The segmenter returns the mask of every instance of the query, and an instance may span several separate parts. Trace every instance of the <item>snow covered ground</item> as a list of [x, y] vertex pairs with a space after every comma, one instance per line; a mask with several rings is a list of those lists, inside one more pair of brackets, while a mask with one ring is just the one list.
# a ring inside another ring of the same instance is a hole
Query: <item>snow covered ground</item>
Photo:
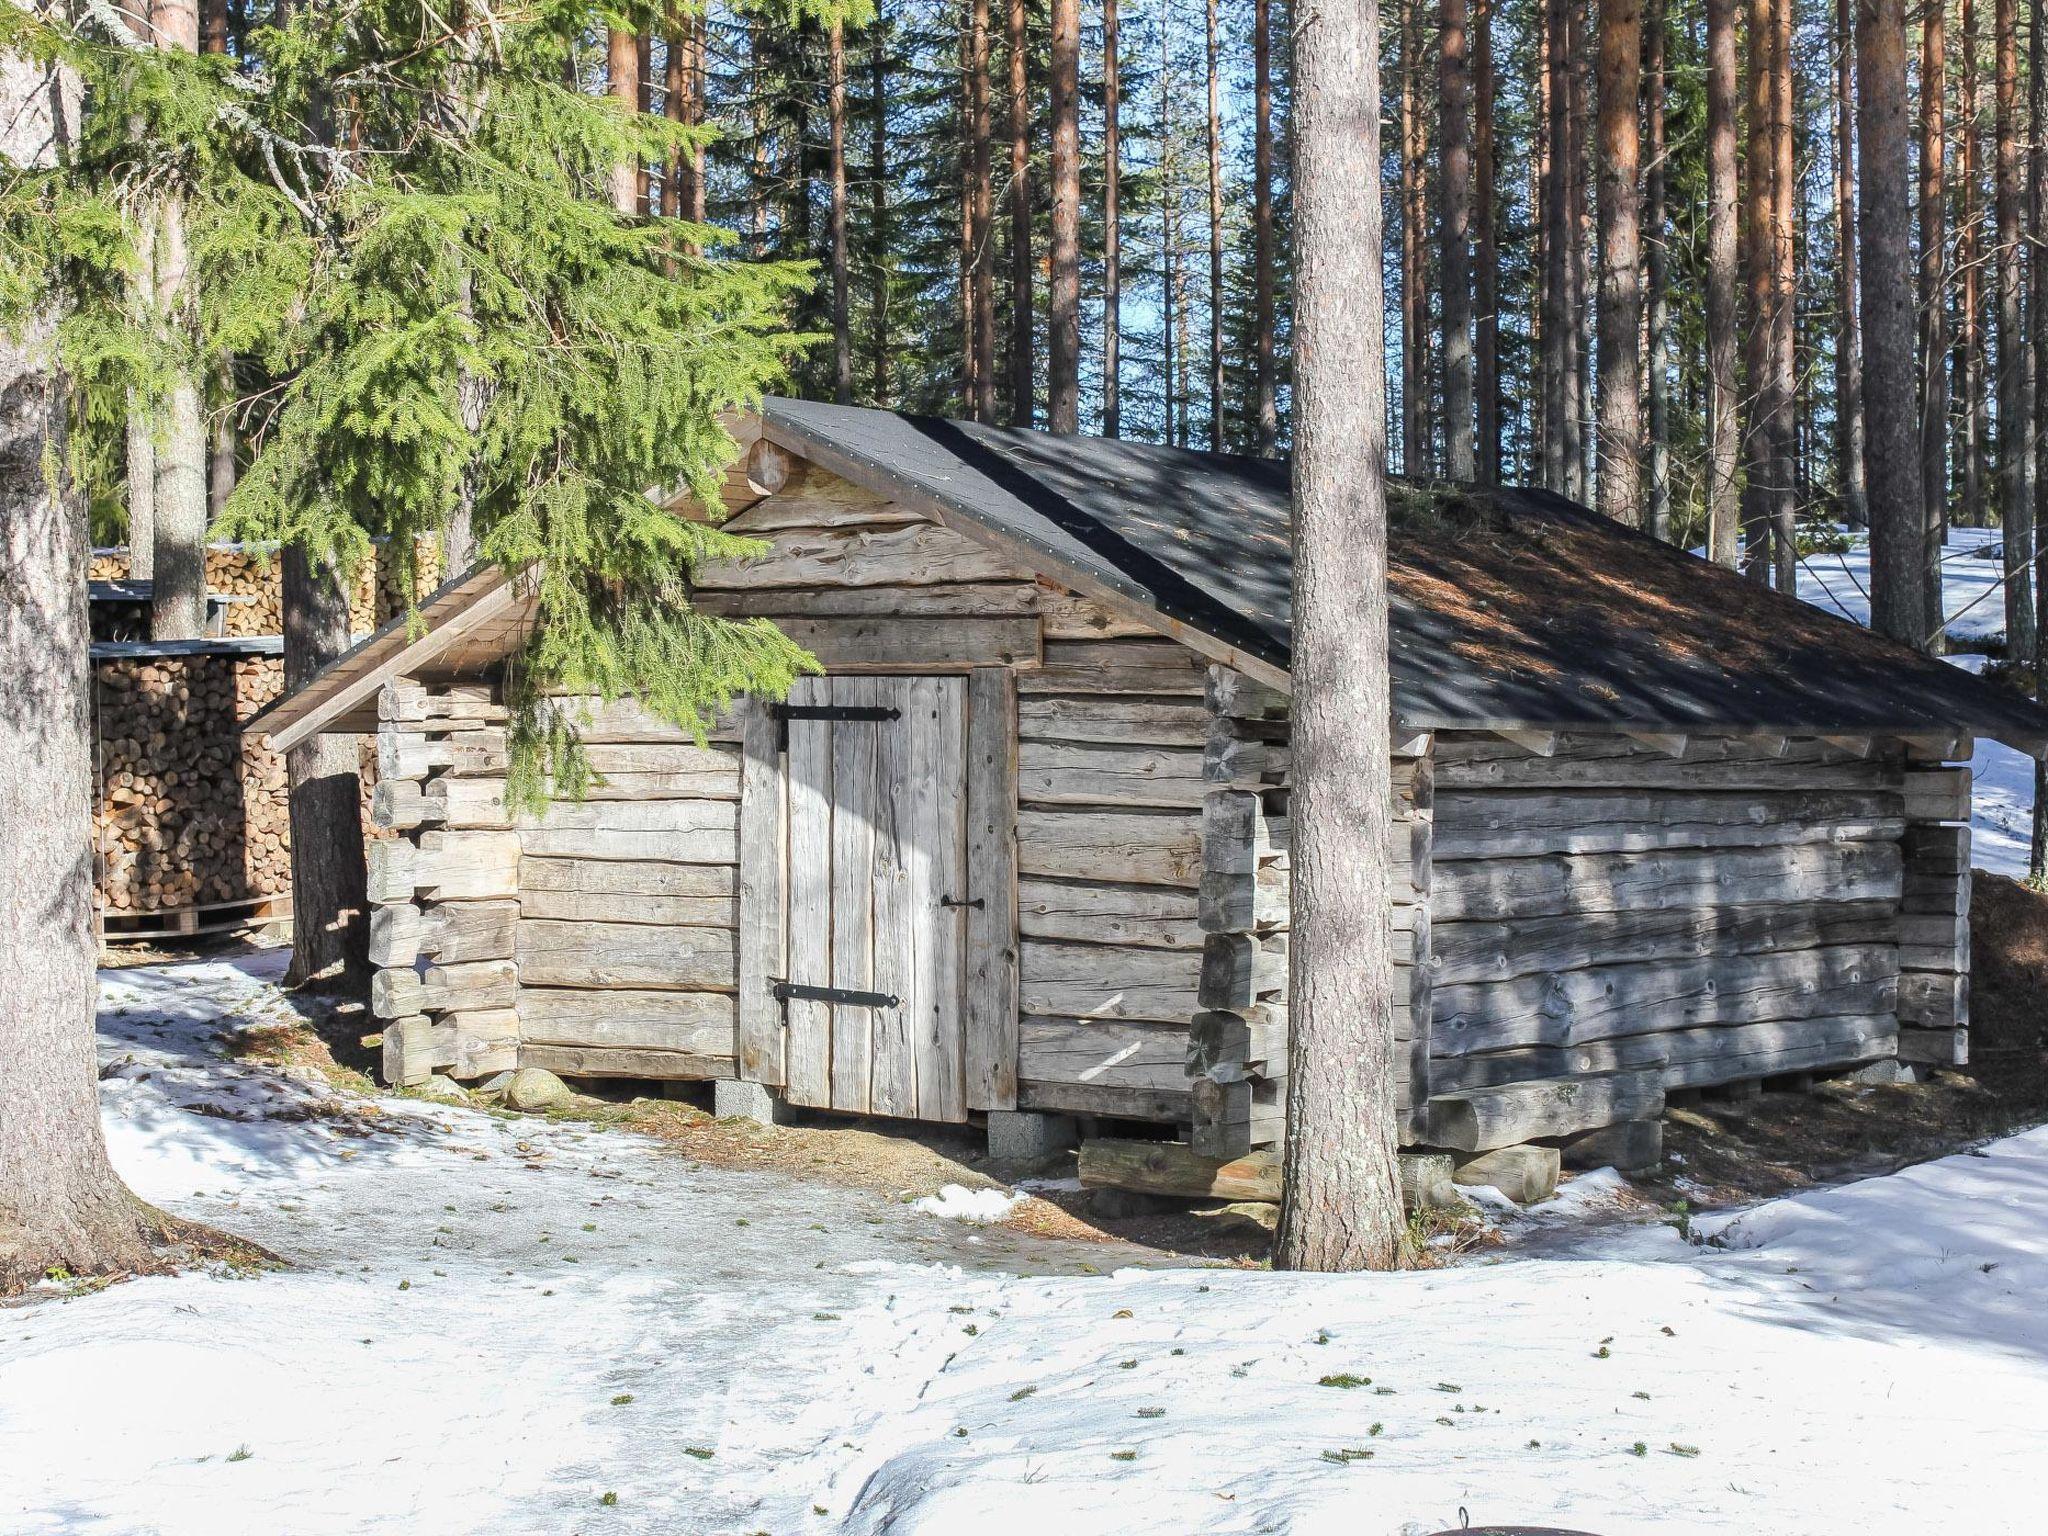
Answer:
[[[1613, 1223], [1543, 1244], [1545, 1254], [1390, 1277], [1308, 1277], [1196, 1268], [1087, 1274], [1129, 1250], [1045, 1242], [866, 1195], [700, 1166], [633, 1135], [355, 1095], [217, 1055], [219, 1032], [278, 1016], [274, 957], [110, 974], [102, 1023], [105, 1121], [120, 1169], [151, 1200], [266, 1243], [295, 1267], [249, 1279], [188, 1274], [0, 1312], [0, 1530], [12, 1535], [630, 1532], [1436, 1532], [1469, 1517], [1597, 1531], [2036, 1532], [2048, 1440], [2048, 1129], [1847, 1189], [1776, 1202], [1712, 1225], [1721, 1247], [1695, 1247], [1658, 1222]], [[1597, 1204], [1615, 1185], [1610, 1175], [1567, 1186], [1567, 1207]]]
[[[1998, 743], [1979, 740], [1973, 759], [1974, 786], [1973, 861], [1980, 868], [2019, 878], [2027, 871], [2033, 800], [2034, 760]], [[2003, 635], [2005, 627], [1999, 531], [1994, 529], [1952, 528], [1943, 556], [1943, 592], [1950, 644], [1960, 651], [1947, 659], [1969, 670], [1980, 670], [1985, 657], [1968, 649], [1972, 643]], [[1798, 591], [1803, 599], [1860, 623], [1869, 623], [1869, 558], [1866, 538], [1859, 535], [1849, 552], [1810, 555], [1802, 564]]]

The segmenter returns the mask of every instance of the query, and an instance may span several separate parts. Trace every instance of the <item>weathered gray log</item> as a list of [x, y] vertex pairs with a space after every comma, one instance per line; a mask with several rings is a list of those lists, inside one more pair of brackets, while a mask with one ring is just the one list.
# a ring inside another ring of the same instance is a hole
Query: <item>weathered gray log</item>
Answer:
[[557, 920], [726, 928], [736, 928], [738, 903], [734, 896], [704, 897], [601, 894], [523, 889], [520, 904], [524, 917]]
[[1284, 1003], [1256, 1004], [1244, 1013], [1206, 1010], [1195, 1015], [1186, 1034], [1185, 1075], [1227, 1081], [1253, 1077], [1287, 1075], [1288, 1013]]
[[1971, 828], [1967, 825], [1955, 826], [1931, 823], [1915, 823], [1907, 828], [1901, 840], [1906, 865], [1918, 874], [1963, 876], [1969, 872], [1971, 864]]
[[516, 901], [439, 902], [425, 909], [409, 904], [374, 907], [370, 918], [369, 961], [375, 967], [409, 967], [423, 955], [448, 964], [513, 957], [514, 933], [521, 909]]
[[1202, 961], [1196, 953], [1133, 946], [1121, 947], [1025, 941], [1020, 946], [1020, 1007], [1026, 1015], [1111, 1019], [1146, 1019], [1172, 1022], [1183, 1030], [1195, 1011]]
[[1050, 805], [1133, 806], [1197, 810], [1211, 785], [1205, 781], [1203, 755], [1191, 749], [1148, 746], [1124, 747], [1093, 743], [1067, 744], [1032, 741], [1019, 745], [1019, 798], [1026, 803]]
[[1489, 922], [1432, 922], [1431, 971], [1438, 986], [1498, 980], [1546, 972], [1741, 953], [1777, 952], [1837, 944], [1871, 944], [1894, 941], [1899, 921], [1890, 901], [1869, 900], [1823, 904], [1804, 902], [1733, 907], [1677, 908], [1536, 917]]
[[426, 1081], [433, 1071], [429, 1031], [430, 1021], [424, 1014], [390, 1018], [384, 1025], [380, 1050], [380, 1074], [385, 1086], [410, 1087]]
[[1198, 924], [1205, 933], [1265, 932], [1286, 928], [1290, 922], [1291, 881], [1288, 869], [1273, 863], [1252, 871], [1229, 872], [1204, 869], [1198, 895]]
[[[593, 696], [559, 695], [549, 701], [578, 732], [587, 749], [597, 744], [696, 743], [693, 735], [649, 710], [641, 701], [629, 697], [609, 701]], [[706, 740], [725, 742], [738, 741], [739, 723], [731, 714], [705, 723]]]
[[1947, 1029], [1968, 1026], [1969, 977], [1966, 973], [1902, 972], [1898, 981], [1898, 1016], [1901, 1024], [1931, 1029]]
[[428, 734], [422, 730], [402, 729], [394, 723], [377, 732], [379, 782], [401, 779], [416, 780], [438, 770], [461, 776], [505, 774], [509, 762], [505, 731], [501, 726]]
[[1913, 768], [1903, 773], [1904, 810], [1907, 818], [1918, 821], [1946, 821], [1965, 822], [1970, 819], [1973, 783], [1973, 772], [1968, 766], [1949, 768]]
[[619, 860], [528, 857], [520, 865], [520, 889], [523, 896], [535, 893], [627, 897], [653, 897], [675, 899], [732, 897], [738, 889], [738, 873], [733, 865], [680, 864]]
[[527, 985], [609, 988], [732, 988], [736, 979], [736, 938], [732, 929], [524, 920], [518, 928], [518, 972]]
[[962, 1002], [966, 1036], [964, 1054], [964, 1101], [968, 1108], [1007, 1111], [1016, 1107], [1018, 1090], [1017, 1048], [1019, 981], [1017, 937], [1019, 933], [1018, 705], [1013, 674], [1008, 669], [982, 668], [969, 673], [966, 692], [966, 858], [970, 905], [966, 914], [966, 973]]
[[1191, 1115], [1191, 1096], [1188, 1092], [1104, 1086], [1098, 1084], [1050, 1081], [1043, 1082], [1020, 1078], [1017, 1089], [1017, 1109], [1078, 1114], [1163, 1123], [1187, 1122]]
[[927, 518], [841, 478], [823, 475], [806, 475], [794, 486], [787, 481], [772, 493], [767, 494], [725, 525], [730, 531], [752, 535], [785, 530], [853, 526], [885, 526], [927, 522]]
[[973, 666], [1034, 666], [1040, 655], [1040, 629], [1036, 617], [934, 617], [919, 610], [910, 616], [836, 617], [777, 616], [777, 627], [829, 668], [956, 671]]
[[1664, 1091], [1658, 1071], [1645, 1070], [1517, 1084], [1432, 1097], [1428, 1106], [1428, 1140], [1435, 1145], [1473, 1152], [1590, 1130], [1621, 1121], [1656, 1117], [1663, 1112]]
[[1231, 874], [1255, 873], [1261, 865], [1280, 861], [1287, 850], [1285, 818], [1268, 815], [1263, 794], [1238, 790], [1214, 790], [1205, 797], [1202, 808], [1202, 866], [1204, 871]]
[[1201, 865], [1201, 814], [1193, 812], [1092, 811], [1027, 808], [1018, 814], [1018, 868], [1022, 875], [1141, 884], [1175, 885], [1193, 889], [1198, 882]]
[[1042, 667], [1019, 671], [1016, 683], [1021, 694], [1070, 693], [1117, 694], [1151, 696], [1200, 695], [1203, 689], [1203, 664], [1198, 656], [1173, 641], [1132, 639], [1111, 641], [1047, 641]]
[[1891, 1054], [1890, 1040], [1898, 1033], [1894, 1017], [1883, 1012], [1742, 1025], [1718, 1025], [1642, 1034], [1565, 1046], [1543, 1046], [1437, 1059], [1430, 1066], [1438, 1093], [1621, 1070], [1658, 1069], [1668, 1088], [1759, 1078], [1780, 1072], [1853, 1063]]
[[1262, 999], [1285, 993], [1288, 985], [1288, 949], [1284, 932], [1262, 937], [1245, 934], [1210, 934], [1205, 941], [1199, 968], [1199, 1001], [1201, 1009], [1246, 1012]]
[[1954, 1067], [1967, 1065], [1969, 1061], [1969, 1032], [1967, 1028], [1927, 1029], [1909, 1027], [1899, 1030], [1897, 1042], [1898, 1059], [1911, 1063], [1931, 1066]]
[[1436, 802], [1436, 856], [1439, 861], [1531, 858], [1551, 854], [1585, 854], [1695, 848], [1729, 848], [1899, 838], [1905, 825], [1896, 794], [1845, 792], [1668, 795], [1656, 793], [1499, 791], [1446, 793], [1439, 789]]
[[1187, 1046], [1186, 1028], [1169, 1023], [1027, 1017], [1020, 1019], [1018, 1070], [1020, 1077], [1042, 1083], [1065, 1082], [1170, 1092], [1185, 1091], [1188, 1086], [1184, 1068]]
[[397, 681], [385, 684], [378, 695], [378, 720], [410, 724], [426, 722], [464, 722], [488, 725], [504, 725], [508, 713], [498, 700], [491, 685], [425, 685], [409, 681]]
[[1438, 925], [1458, 919], [1523, 919], [1567, 913], [1621, 912], [1659, 908], [1700, 908], [1766, 902], [1897, 900], [1902, 874], [1900, 847], [1894, 840], [1841, 843], [1813, 843], [1754, 849], [1675, 850], [1640, 854], [1554, 855], [1534, 859], [1463, 863], [1447, 860], [1439, 846], [1432, 871], [1432, 910]]
[[[1282, 1194], [1279, 1155], [1275, 1149], [1260, 1149], [1235, 1158], [1203, 1157], [1182, 1143], [1097, 1139], [1082, 1142], [1077, 1169], [1084, 1187], [1120, 1189], [1182, 1199], [1277, 1202]], [[1400, 1153], [1398, 1161], [1403, 1207], [1411, 1211], [1449, 1203], [1450, 1159], [1442, 1154]]]
[[1018, 883], [1019, 931], [1024, 938], [1190, 950], [1199, 950], [1204, 936], [1197, 920], [1196, 894], [1178, 886], [1135, 885], [1028, 877]]
[[517, 1005], [525, 1040], [549, 1044], [673, 1050], [704, 1056], [734, 1055], [736, 1013], [734, 996], [726, 993], [613, 989], [598, 991], [521, 985]]
[[519, 1065], [520, 1019], [514, 1008], [450, 1012], [432, 1021], [430, 1032], [434, 1065], [445, 1068], [452, 1077], [471, 1079], [514, 1068]]
[[1884, 945], [1830, 947], [1760, 955], [1710, 955], [1692, 959], [1555, 972], [1435, 989], [1431, 1017], [1432, 1052], [1441, 1057], [1535, 1045], [1563, 1045], [1704, 1024], [1739, 1024], [1855, 1013], [1890, 1013], [1896, 1009], [1898, 965], [1894, 949]]
[[1257, 1146], [1278, 1146], [1285, 1133], [1285, 1077], [1219, 1082], [1211, 1078], [1190, 1079], [1190, 1149], [1208, 1157], [1237, 1157]]
[[1206, 743], [1210, 717], [1199, 702], [1083, 695], [1076, 697], [1042, 696], [1020, 697], [1017, 705], [1020, 739], [1065, 743], [1091, 741], [1125, 745], [1181, 746], [1199, 749]]
[[[780, 1088], [786, 1080], [783, 1009], [773, 994], [773, 978], [787, 974], [786, 941], [787, 796], [778, 723], [765, 702], [749, 697], [736, 708], [741, 734], [741, 772], [738, 814], [738, 844], [749, 851], [740, 870], [728, 872], [737, 882], [736, 917], [736, 1039], [737, 1075], [747, 1081]], [[643, 866], [658, 871], [666, 866]]]
[[1290, 711], [1290, 702], [1287, 696], [1232, 668], [1212, 664], [1205, 674], [1205, 702], [1208, 712], [1216, 716], [1251, 718], [1285, 718]]
[[1970, 874], [1925, 874], [1908, 867], [1904, 877], [1901, 906], [1904, 912], [1943, 914], [1962, 917], [1969, 913], [1972, 887]]
[[368, 847], [368, 895], [372, 904], [411, 902], [416, 892], [433, 901], [484, 900], [516, 896], [521, 852], [519, 835], [508, 831], [423, 832], [416, 842], [402, 838], [375, 840]]
[[[704, 591], [693, 595], [693, 605], [704, 612], [731, 617], [884, 617], [913, 615], [924, 618], [998, 618], [1040, 614], [1045, 604], [1039, 587], [1028, 582], [983, 582], [926, 585], [919, 587], [878, 586], [854, 588], [773, 589], [756, 593]], [[1047, 638], [1055, 633], [1048, 624]], [[1063, 633], [1060, 638], [1080, 638]]]
[[519, 974], [511, 961], [498, 960], [429, 967], [423, 975], [407, 967], [374, 971], [371, 981], [371, 1008], [376, 1017], [390, 1019], [432, 1012], [491, 1010], [515, 1007]]
[[1052, 585], [1041, 579], [1036, 588], [1039, 595], [1038, 608], [1046, 640], [1100, 640], [1144, 637], [1157, 633], [1153, 627], [1143, 622], [1140, 613], [1115, 610], [1094, 600]]
[[1025, 573], [981, 542], [928, 522], [891, 527], [788, 529], [779, 533], [769, 556], [750, 562], [712, 562], [697, 573], [696, 585], [703, 590], [756, 591], [771, 588], [855, 587], [881, 585], [918, 586], [939, 583], [986, 582], [1017, 579]]
[[732, 1056], [713, 1056], [674, 1051], [528, 1043], [519, 1046], [519, 1065], [542, 1068], [566, 1076], [639, 1078], [661, 1080], [707, 1080], [732, 1079], [737, 1073]]
[[1696, 758], [1690, 755], [1697, 743], [1688, 742], [1688, 755], [1677, 759], [1646, 749], [1623, 751], [1611, 741], [1612, 751], [1598, 755], [1560, 753], [1548, 758], [1508, 752], [1481, 758], [1443, 746], [1434, 760], [1437, 788], [1445, 794], [1491, 790], [1652, 790], [1698, 794], [1898, 790], [1900, 771], [1893, 762], [1859, 760], [1838, 755], [1835, 761], [1815, 761], [1812, 756], [1778, 759], [1743, 757]]
[[648, 831], [609, 828], [591, 829], [531, 828], [514, 834], [527, 853], [540, 858], [669, 862], [683, 864], [738, 864], [738, 841], [735, 827], [713, 827], [690, 830]]

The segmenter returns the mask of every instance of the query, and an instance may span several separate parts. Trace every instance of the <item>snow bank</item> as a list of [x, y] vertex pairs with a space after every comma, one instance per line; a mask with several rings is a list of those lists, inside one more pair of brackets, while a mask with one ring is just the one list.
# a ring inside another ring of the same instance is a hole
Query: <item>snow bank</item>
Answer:
[[[125, 1173], [168, 1208], [233, 1228], [291, 1257], [293, 1270], [248, 1280], [188, 1275], [0, 1313], [0, 1532], [168, 1536], [786, 1532], [1421, 1533], [1494, 1520], [1629, 1532], [2035, 1533], [2048, 1423], [2048, 1129], [1893, 1176], [1700, 1223], [1719, 1246], [1693, 1247], [1656, 1220], [1549, 1238], [1555, 1254], [1396, 1276], [1317, 1277], [1232, 1270], [1117, 1270], [1114, 1246], [1056, 1244], [830, 1188], [701, 1167], [632, 1135], [346, 1096], [211, 1054], [226, 1009], [260, 1020], [285, 1005], [260, 976], [232, 967], [182, 967], [110, 980], [103, 1032], [108, 1130]], [[1587, 1174], [1517, 1220], [1624, 1197], [1619, 1179]]]
[[1004, 1221], [1028, 1196], [997, 1188], [970, 1189], [949, 1182], [936, 1195], [923, 1197], [914, 1202], [915, 1208], [926, 1215], [978, 1224], [992, 1224]]

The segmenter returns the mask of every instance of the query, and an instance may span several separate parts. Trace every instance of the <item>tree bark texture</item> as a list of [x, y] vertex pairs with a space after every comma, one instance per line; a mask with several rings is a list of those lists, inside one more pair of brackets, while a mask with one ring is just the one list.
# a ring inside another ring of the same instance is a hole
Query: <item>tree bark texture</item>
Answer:
[[850, 284], [847, 221], [845, 46], [843, 22], [835, 17], [828, 26], [828, 238], [830, 253], [830, 320], [833, 343], [833, 382], [835, 403], [852, 404], [852, 343], [850, 323]]
[[1402, 229], [1401, 301], [1402, 330], [1401, 391], [1401, 462], [1404, 475], [1427, 478], [1432, 472], [1428, 404], [1428, 355], [1429, 329], [1427, 211], [1427, 167], [1429, 139], [1421, 92], [1424, 0], [1401, 0], [1399, 127], [1400, 201]]
[[1569, 340], [1574, 323], [1570, 307], [1570, 258], [1568, 176], [1569, 92], [1566, 86], [1568, 0], [1544, 0], [1544, 175], [1542, 223], [1544, 241], [1542, 331], [1543, 484], [1554, 492], [1568, 492], [1566, 423], [1573, 403], [1569, 383]]
[[1121, 164], [1121, 90], [1117, 0], [1103, 0], [1104, 193], [1103, 198], [1104, 249], [1103, 374], [1102, 434], [1113, 439], [1121, 434], [1121, 219], [1120, 200]]
[[[154, 541], [151, 635], [159, 641], [195, 638], [204, 634], [206, 613], [205, 550], [208, 515], [207, 473], [209, 454], [197, 360], [193, 354], [195, 306], [183, 200], [173, 192], [155, 201], [152, 259], [156, 321], [176, 338], [181, 355], [157, 409], [154, 439], [152, 504]], [[196, 0], [156, 0], [149, 12], [157, 47], [198, 53], [199, 23]]]
[[1034, 318], [1031, 199], [1029, 169], [1029, 106], [1026, 69], [1028, 43], [1025, 0], [1006, 0], [1010, 145], [1010, 261], [1011, 293], [1009, 379], [1009, 424], [1030, 427], [1035, 412]]
[[1946, 173], [1946, 53], [1945, 4], [1935, 2], [1924, 9], [1921, 38], [1919, 233], [1920, 255], [1918, 272], [1920, 444], [1923, 518], [1918, 559], [1929, 575], [1921, 585], [1923, 600], [1922, 632], [1939, 648], [1944, 616], [1939, 575], [1949, 496], [1950, 383], [1948, 305], [1950, 281]]
[[1962, 411], [1955, 442], [1956, 478], [1961, 484], [1961, 515], [1966, 526], [1984, 526], [1987, 522], [1984, 490], [1985, 438], [1988, 428], [1984, 354], [1981, 111], [1979, 72], [1981, 45], [1975, 0], [1958, 0], [1959, 51], [1955, 132], [1957, 141], [1956, 241], [1957, 314], [1954, 367]]
[[1052, 124], [1051, 163], [1050, 279], [1048, 325], [1048, 425], [1055, 434], [1079, 431], [1080, 257], [1079, 0], [1051, 0], [1050, 97]]
[[1837, 475], [1841, 515], [1846, 523], [1860, 527], [1867, 523], [1864, 453], [1865, 429], [1862, 401], [1861, 346], [1854, 172], [1854, 37], [1853, 0], [1836, 0], [1835, 229], [1839, 270], [1835, 366]]
[[1642, 16], [1640, 0], [1600, 0], [1598, 48], [1598, 135], [1600, 291], [1598, 317], [1599, 422], [1598, 437], [1598, 502], [1601, 513], [1630, 527], [1643, 523], [1641, 169], [1639, 117], [1642, 80]]
[[1906, 72], [1904, 0], [1857, 0], [1856, 60], [1861, 211], [1859, 246], [1864, 283], [1865, 369], [1870, 494], [1873, 627], [1892, 638], [1925, 647], [1926, 572], [1921, 560], [1922, 513], [1914, 399], [1912, 272], [1908, 194], [1910, 172], [1906, 120]]
[[1709, 438], [1708, 467], [1709, 557], [1732, 570], [1739, 561], [1741, 417], [1738, 353], [1739, 202], [1737, 140], [1738, 90], [1736, 0], [1706, 0], [1708, 217], [1706, 306]]
[[[0, 978], [0, 1272], [0, 1296], [56, 1273], [95, 1275], [157, 1268], [151, 1240], [162, 1229], [126, 1189], [108, 1161], [101, 1127], [94, 1031], [96, 995], [91, 822], [92, 780], [84, 507], [51, 484], [45, 467], [64, 458], [64, 399], [53, 365], [55, 317], [44, 313], [0, 334], [0, 676], [7, 677], [7, 707], [0, 714]], [[0, 55], [0, 167], [47, 166], [62, 138], [75, 133], [76, 83], [18, 57]]]
[[968, 414], [976, 421], [992, 424], [995, 418], [994, 356], [995, 352], [994, 254], [990, 83], [990, 0], [972, 0], [969, 22], [967, 88], [969, 184], [966, 210], [969, 284]]
[[1224, 302], [1222, 133], [1220, 98], [1220, 46], [1218, 0], [1207, 0], [1205, 21], [1207, 190], [1209, 278], [1208, 287], [1208, 390], [1210, 450], [1220, 452], [1225, 450], [1223, 332]]
[[[288, 752], [294, 944], [286, 985], [348, 986], [367, 975], [367, 903], [359, 755], [355, 738], [322, 733]], [[349, 603], [342, 583], [330, 568], [315, 568], [299, 546], [289, 546], [283, 556], [284, 671], [287, 690], [297, 689], [350, 647]]]
[[1649, 137], [1643, 229], [1643, 239], [1647, 247], [1647, 493], [1645, 527], [1655, 538], [1670, 539], [1670, 495], [1669, 362], [1671, 327], [1669, 295], [1669, 245], [1666, 234], [1668, 178], [1668, 155], [1665, 120], [1667, 96], [1666, 50], [1668, 22], [1664, 0], [1649, 0], [1645, 15], [1644, 117]]
[[1378, 10], [1376, 0], [1336, 0], [1301, 13], [1294, 40], [1295, 144], [1294, 225], [1296, 283], [1293, 510], [1295, 647], [1292, 946], [1288, 1109], [1275, 1267], [1323, 1271], [1394, 1267], [1404, 1236], [1395, 1158], [1393, 978], [1389, 949], [1386, 824], [1391, 806], [1386, 586], [1385, 422], [1379, 141]]
[[[640, 57], [639, 40], [633, 32], [612, 27], [607, 34], [607, 94], [621, 103], [627, 112], [638, 111], [640, 102]], [[614, 210], [625, 215], [636, 214], [640, 205], [642, 167], [637, 162], [625, 161], [611, 168], [608, 185], [608, 194]]]
[[1497, 88], [1493, 38], [1496, 0], [1475, 0], [1473, 7], [1472, 73], [1475, 123], [1473, 152], [1474, 338], [1476, 425], [1475, 471], [1482, 484], [1499, 484], [1503, 465], [1499, 336], [1500, 270], [1496, 209], [1497, 151], [1494, 119]]
[[1478, 479], [1474, 433], [1474, 373], [1470, 226], [1472, 209], [1471, 72], [1467, 0], [1440, 0], [1439, 105], [1441, 159], [1439, 178], [1439, 279], [1442, 297], [1444, 442], [1447, 477], [1466, 483]]
[[2002, 534], [2008, 655], [2014, 662], [2032, 662], [2036, 640], [2032, 582], [2034, 553], [2033, 492], [2028, 436], [2031, 415], [2028, 398], [2022, 263], [2023, 204], [2018, 87], [2019, 63], [2017, 0], [1994, 0], [1994, 199], [1996, 234], [1995, 282], [1998, 326], [1997, 402], [1999, 423], [1996, 458]]
[[[1278, 450], [1279, 434], [1277, 399], [1275, 320], [1275, 230], [1273, 184], [1274, 143], [1271, 60], [1271, 0], [1254, 0], [1254, 151], [1253, 182], [1254, 290], [1254, 407], [1257, 453], [1270, 457]], [[1105, 27], [1114, 11], [1115, 0], [1105, 0]]]

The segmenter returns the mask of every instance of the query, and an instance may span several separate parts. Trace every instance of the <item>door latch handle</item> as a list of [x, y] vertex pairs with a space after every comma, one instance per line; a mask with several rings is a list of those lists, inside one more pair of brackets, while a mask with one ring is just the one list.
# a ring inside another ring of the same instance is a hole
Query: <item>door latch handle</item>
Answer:
[[985, 909], [985, 898], [976, 897], [970, 900], [964, 900], [949, 895], [942, 897], [939, 904], [945, 908], [964, 908]]

